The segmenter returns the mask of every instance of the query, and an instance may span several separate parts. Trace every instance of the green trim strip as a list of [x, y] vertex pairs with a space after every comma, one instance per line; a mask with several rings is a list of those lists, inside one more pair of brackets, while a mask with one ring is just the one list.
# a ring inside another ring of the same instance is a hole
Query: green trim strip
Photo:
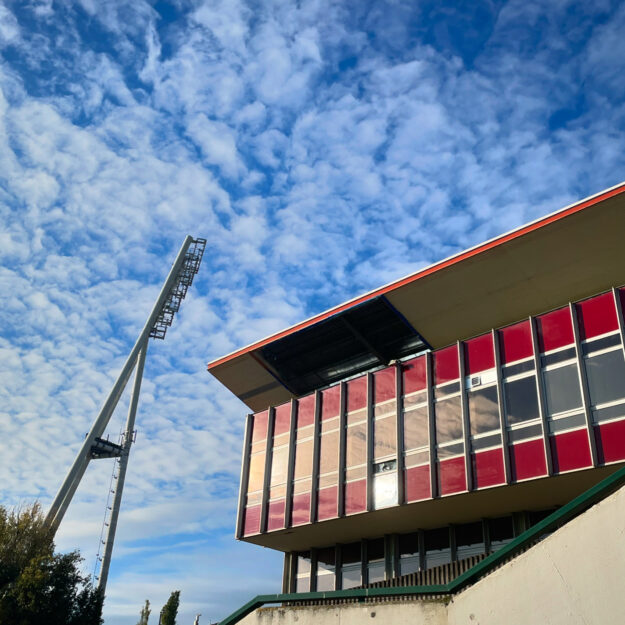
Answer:
[[268, 604], [346, 599], [354, 599], [414, 595], [446, 595], [458, 592], [479, 579], [538, 539], [544, 534], [556, 529], [614, 492], [625, 483], [625, 466], [624, 466], [538, 523], [449, 583], [437, 585], [369, 588], [322, 592], [294, 593], [259, 595], [221, 621], [218, 625], [233, 625], [258, 608]]

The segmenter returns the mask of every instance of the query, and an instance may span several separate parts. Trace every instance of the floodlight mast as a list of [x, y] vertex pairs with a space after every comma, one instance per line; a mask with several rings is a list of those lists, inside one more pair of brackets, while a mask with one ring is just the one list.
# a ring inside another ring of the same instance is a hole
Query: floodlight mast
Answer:
[[[175, 260], [148, 319], [76, 457], [46, 516], [46, 524], [56, 532], [91, 459], [108, 458], [119, 458], [119, 469], [105, 546], [98, 586], [104, 590], [106, 584], [130, 448], [134, 437], [134, 425], [143, 371], [149, 338], [165, 339], [167, 327], [171, 326], [175, 314], [179, 309], [181, 302], [198, 271], [206, 244], [206, 240], [187, 236]], [[132, 373], [136, 369], [135, 380], [124, 434], [120, 446], [101, 438]]]

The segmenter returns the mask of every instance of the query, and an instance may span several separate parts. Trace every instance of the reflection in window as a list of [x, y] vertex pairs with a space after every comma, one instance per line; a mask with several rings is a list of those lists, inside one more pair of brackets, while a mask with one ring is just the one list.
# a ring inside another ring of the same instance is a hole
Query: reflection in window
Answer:
[[342, 564], [341, 573], [342, 589], [347, 589], [356, 587], [361, 585], [361, 544], [359, 542], [341, 546]]
[[472, 556], [484, 553], [485, 547], [482, 523], [479, 521], [477, 522], [460, 525], [455, 527], [456, 548], [458, 560]]
[[499, 419], [497, 391], [496, 385], [484, 388], [478, 388], [468, 392], [468, 406], [471, 434], [475, 435], [500, 428]]
[[446, 527], [425, 531], [426, 568], [430, 568], [451, 562], [451, 553], [449, 537], [449, 529]]
[[384, 542], [383, 538], [367, 541], [367, 558], [368, 562], [367, 566], [368, 576], [368, 583], [373, 583], [379, 581], [383, 581], [385, 577]]
[[310, 581], [311, 563], [310, 552], [302, 552], [297, 554], [296, 565], [296, 575], [295, 592], [308, 592], [310, 589]]
[[325, 591], [334, 590], [335, 584], [335, 550], [333, 546], [328, 548], [320, 549], [317, 552], [317, 591]]
[[422, 447], [427, 447], [429, 443], [428, 432], [428, 404], [404, 412], [404, 449], [407, 451], [418, 449]]
[[534, 375], [522, 378], [505, 382], [504, 387], [505, 409], [508, 425], [512, 425], [539, 418], [540, 414], [539, 412], [537, 391], [535, 378]]
[[547, 411], [550, 416], [571, 410], [577, 409], [582, 406], [582, 401], [580, 389], [579, 378], [576, 364], [572, 363], [555, 369], [551, 369], [543, 372], [543, 377], [545, 384], [545, 397], [547, 405]]
[[405, 575], [411, 573], [417, 572], [420, 570], [420, 566], [418, 542], [418, 533], [414, 533], [399, 536], [400, 571], [400, 575]]
[[592, 356], [585, 358], [585, 364], [591, 402], [593, 406], [625, 399], [625, 362], [621, 348], [613, 351]]
[[457, 396], [452, 398], [439, 401], [435, 405], [436, 429], [437, 443], [440, 444], [462, 438], [463, 434], [462, 429], [462, 418], [460, 398], [461, 397]]

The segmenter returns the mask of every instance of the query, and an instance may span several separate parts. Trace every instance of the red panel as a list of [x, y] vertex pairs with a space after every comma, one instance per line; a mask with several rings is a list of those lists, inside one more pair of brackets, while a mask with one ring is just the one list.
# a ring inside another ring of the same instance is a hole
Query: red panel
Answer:
[[543, 315], [536, 317], [537, 331], [540, 351], [544, 352], [568, 345], [574, 342], [574, 337], [571, 317], [569, 307], [564, 307]]
[[546, 460], [544, 450], [544, 444], [542, 439], [537, 439], [529, 441], [515, 444], [510, 446], [510, 456], [512, 475], [513, 480], [517, 481], [546, 475], [547, 471]]
[[274, 437], [289, 431], [291, 419], [291, 402], [276, 407], [275, 412], [274, 433]]
[[285, 528], [285, 500], [283, 499], [278, 501], [270, 502], [268, 508], [267, 531], [271, 531]]
[[457, 345], [453, 345], [433, 352], [434, 358], [434, 372], [435, 384], [439, 384], [458, 379], [459, 375], [459, 366]]
[[439, 483], [441, 495], [445, 495], [460, 492], [466, 491], [466, 479], [465, 460], [463, 456], [447, 460], [439, 461]]
[[580, 338], [585, 339], [589, 338], [613, 331], [618, 329], [618, 322], [614, 298], [611, 292], [577, 303], [576, 307], [579, 322]]
[[472, 455], [473, 472], [476, 488], [482, 488], [505, 483], [505, 473], [503, 455], [503, 450], [499, 448], [476, 453]]
[[403, 390], [404, 394], [407, 394], [425, 389], [427, 384], [426, 359], [424, 355], [402, 363], [403, 379]]
[[595, 434], [599, 459], [600, 463], [608, 463], [618, 461], [625, 460], [625, 420], [621, 420], [595, 426]]
[[256, 442], [261, 441], [266, 439], [267, 433], [268, 416], [268, 412], [266, 409], [265, 411], [258, 413], [254, 415], [253, 429], [252, 438], [252, 442]]
[[298, 402], [297, 419], [297, 428], [310, 425], [314, 423], [315, 403], [315, 394], [301, 398]]
[[495, 368], [495, 361], [492, 335], [489, 333], [464, 342], [464, 350], [466, 373], [473, 374], [490, 369]]
[[338, 416], [340, 412], [340, 385], [336, 385], [325, 390], [322, 393], [321, 419], [324, 420]]
[[557, 473], [592, 466], [591, 456], [587, 430], [584, 429], [553, 436], [550, 436], [550, 444], [551, 448], [554, 472]]
[[396, 368], [392, 366], [379, 371], [373, 374], [374, 380], [374, 404], [380, 403], [392, 399], [396, 398], [396, 378], [395, 374]]
[[333, 486], [318, 491], [318, 503], [317, 520], [319, 521], [337, 517], [338, 513], [338, 503], [337, 499], [338, 493], [338, 486]]
[[367, 376], [362, 376], [353, 380], [352, 380], [347, 383], [347, 411], [349, 412], [361, 409], [365, 407], [367, 403]]
[[405, 497], [407, 502], [418, 501], [431, 498], [430, 469], [429, 465], [423, 465], [417, 467], [406, 469], [405, 476]]
[[292, 504], [291, 525], [293, 526], [311, 523], [310, 522], [310, 505], [311, 497], [310, 493], [304, 493], [293, 496]]
[[345, 514], [351, 514], [366, 511], [366, 478], [355, 482], [345, 483]]
[[247, 536], [260, 533], [261, 505], [245, 508], [244, 517], [244, 525], [243, 532], [244, 536]]
[[528, 320], [505, 327], [499, 330], [499, 339], [502, 364], [506, 364], [529, 357], [533, 355], [533, 351], [530, 322]]

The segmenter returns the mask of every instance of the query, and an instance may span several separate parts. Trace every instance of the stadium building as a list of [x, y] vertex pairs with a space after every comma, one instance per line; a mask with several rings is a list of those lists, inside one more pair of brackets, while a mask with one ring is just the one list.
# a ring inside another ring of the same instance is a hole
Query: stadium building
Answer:
[[389, 284], [209, 364], [207, 369], [250, 408], [245, 429], [236, 538], [285, 553], [283, 592], [327, 591], [353, 588], [401, 577], [495, 551], [534, 524], [616, 470], [625, 460], [625, 360], [624, 356], [625, 260], [625, 185], [620, 185]]

